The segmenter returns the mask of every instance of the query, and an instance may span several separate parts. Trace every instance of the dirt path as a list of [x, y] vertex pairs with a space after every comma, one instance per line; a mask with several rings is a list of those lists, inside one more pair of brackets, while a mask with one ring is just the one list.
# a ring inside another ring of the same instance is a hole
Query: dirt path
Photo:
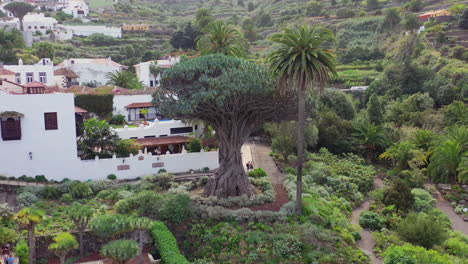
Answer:
[[436, 207], [442, 211], [449, 217], [452, 222], [452, 227], [455, 231], [459, 231], [465, 234], [466, 235], [468, 235], [468, 222], [465, 222], [460, 216], [455, 213], [451, 205], [450, 204], [435, 187], [434, 185], [429, 185], [435, 190], [433, 194], [435, 199], [436, 199]]
[[[361, 235], [361, 240], [358, 241], [358, 245], [364, 252], [370, 256], [371, 262], [373, 264], [381, 264], [384, 262], [377, 257], [374, 253], [375, 240], [374, 239], [371, 232], [363, 228], [360, 233]], [[351, 217], [351, 223], [354, 225], [359, 225], [359, 218], [360, 214], [364, 211], [369, 210], [371, 202], [370, 198], [366, 198], [366, 200], [358, 207], [353, 210]], [[374, 189], [382, 188], [384, 186], [383, 181], [378, 175], [374, 180]]]

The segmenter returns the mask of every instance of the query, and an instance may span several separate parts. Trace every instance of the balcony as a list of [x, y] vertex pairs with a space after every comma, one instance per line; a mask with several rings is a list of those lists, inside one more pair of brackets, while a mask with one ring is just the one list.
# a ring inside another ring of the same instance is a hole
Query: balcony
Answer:
[[67, 82], [66, 85], [67, 88], [69, 88], [73, 86], [78, 86], [79, 84], [79, 82]]

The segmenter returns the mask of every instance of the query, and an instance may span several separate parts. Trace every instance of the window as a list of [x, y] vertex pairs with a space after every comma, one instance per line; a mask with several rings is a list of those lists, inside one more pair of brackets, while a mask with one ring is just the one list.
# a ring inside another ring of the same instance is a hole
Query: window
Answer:
[[162, 135], [159, 135], [159, 137], [167, 137], [169, 135], [164, 135], [166, 134]]
[[27, 94], [44, 94], [44, 88], [42, 87], [28, 87], [27, 90]]
[[144, 136], [144, 138], [156, 138], [156, 136], [155, 135], [152, 135], [148, 136]]
[[193, 131], [193, 127], [181, 127], [177, 128], [171, 128], [170, 130], [171, 134], [177, 134], [192, 133]]
[[32, 72], [28, 72], [27, 74], [26, 72], [26, 83], [30, 83], [33, 82], [33, 74]]
[[154, 87], [154, 81], [152, 79], [150, 82], [150, 87]]
[[130, 137], [130, 139], [138, 139], [138, 137]]
[[21, 129], [20, 118], [16, 119], [11, 117], [5, 120], [1, 120], [1, 128], [2, 138], [4, 141], [11, 140], [20, 140], [21, 138]]
[[44, 113], [45, 126], [45, 130], [56, 130], [58, 129], [57, 114], [56, 112], [53, 112], [49, 113]]
[[17, 84], [21, 84], [21, 78], [20, 73], [16, 73], [15, 76], [15, 80]]
[[40, 82], [45, 84], [47, 82], [46, 73], [47, 72], [40, 72], [39, 75], [39, 80]]

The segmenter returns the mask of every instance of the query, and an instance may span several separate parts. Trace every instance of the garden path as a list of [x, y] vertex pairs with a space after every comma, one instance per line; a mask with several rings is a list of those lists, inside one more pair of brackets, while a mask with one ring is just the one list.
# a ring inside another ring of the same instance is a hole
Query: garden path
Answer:
[[465, 222], [459, 215], [455, 213], [449, 201], [446, 200], [442, 195], [435, 187], [434, 185], [427, 185], [430, 186], [434, 190], [433, 195], [436, 200], [436, 207], [442, 211], [449, 217], [452, 222], [452, 228], [457, 231], [459, 231], [465, 234], [466, 235], [468, 235], [468, 222]]
[[[365, 252], [370, 256], [372, 264], [381, 264], [384, 262], [376, 256], [374, 252], [375, 241], [370, 231], [366, 229], [362, 229], [360, 232], [361, 236], [361, 240], [358, 241], [358, 246]], [[364, 211], [369, 210], [371, 202], [371, 200], [368, 196], [365, 201], [358, 207], [353, 210], [351, 218], [351, 223], [354, 225], [359, 225], [359, 218], [360, 214]], [[379, 175], [374, 178], [374, 189], [382, 188], [384, 185], [382, 178]]]

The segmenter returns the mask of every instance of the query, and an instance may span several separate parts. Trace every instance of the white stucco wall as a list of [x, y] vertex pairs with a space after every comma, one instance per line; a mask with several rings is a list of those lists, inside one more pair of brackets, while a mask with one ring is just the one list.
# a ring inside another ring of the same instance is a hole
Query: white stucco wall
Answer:
[[119, 27], [98, 26], [63, 26], [66, 28], [72, 30], [74, 35], [79, 36], [89, 36], [95, 33], [100, 33], [117, 38], [121, 38], [122, 37], [121, 28]]
[[113, 100], [113, 115], [120, 114], [124, 115], [127, 120], [128, 117], [128, 113], [126, 108], [124, 107], [132, 103], [151, 102], [153, 98], [152, 99], [152, 95], [149, 94], [145, 95], [114, 95]]
[[[53, 167], [65, 174], [72, 169], [68, 166], [73, 162], [77, 160], [77, 153], [75, 123], [74, 112], [74, 94], [45, 94], [23, 95], [11, 95], [0, 92], [0, 112], [7, 111], [16, 111], [25, 115], [21, 120], [21, 130], [22, 136], [20, 140], [3, 141], [0, 136], [0, 174], [17, 176], [26, 175], [33, 175], [47, 174], [49, 167]], [[45, 130], [44, 115], [45, 112], [57, 112], [58, 130]], [[29, 156], [30, 151], [32, 154], [32, 161]]]
[[[107, 74], [110, 73], [121, 70], [121, 66], [113, 65], [98, 64], [86, 63], [80, 63], [68, 64], [64, 62], [64, 66], [69, 68], [73, 71], [79, 76], [78, 81], [81, 86], [84, 83], [88, 83], [92, 81], [96, 81], [100, 85], [105, 85], [108, 81]], [[59, 68], [61, 67], [56, 67]]]
[[[196, 125], [187, 124], [182, 121], [178, 120], [170, 120], [166, 121], [161, 121], [149, 123], [151, 124], [147, 126], [142, 126], [134, 128], [127, 128], [129, 127], [124, 128], [114, 129], [117, 134], [118, 134], [120, 138], [124, 139], [137, 138], [143, 138], [146, 136], [151, 136], [160, 137], [161, 135], [172, 136], [183, 135], [188, 135], [191, 133], [175, 134], [171, 134], [171, 128], [186, 127], [193, 127], [193, 133], [200, 134], [203, 130], [202, 125]], [[195, 130], [195, 125], [197, 128]]]
[[20, 74], [21, 80], [21, 84], [27, 84], [26, 79], [26, 73], [32, 72], [33, 74], [33, 81], [37, 81], [40, 82], [39, 73], [41, 72], [45, 72], [46, 74], [46, 83], [44, 83], [48, 86], [54, 86], [55, 84], [54, 72], [54, 68], [53, 64], [49, 63], [51, 64], [41, 65], [38, 64], [34, 65], [4, 65], [4, 68]]
[[[144, 62], [140, 63], [137, 67], [135, 67], [137, 78], [138, 78], [140, 82], [142, 82], [144, 86], [149, 87], [158, 87], [160, 86], [161, 78], [161, 73], [160, 73], [155, 77], [150, 71], [150, 66], [154, 64], [151, 60], [150, 62]], [[151, 81], [153, 81], [153, 85], [151, 85]]]

